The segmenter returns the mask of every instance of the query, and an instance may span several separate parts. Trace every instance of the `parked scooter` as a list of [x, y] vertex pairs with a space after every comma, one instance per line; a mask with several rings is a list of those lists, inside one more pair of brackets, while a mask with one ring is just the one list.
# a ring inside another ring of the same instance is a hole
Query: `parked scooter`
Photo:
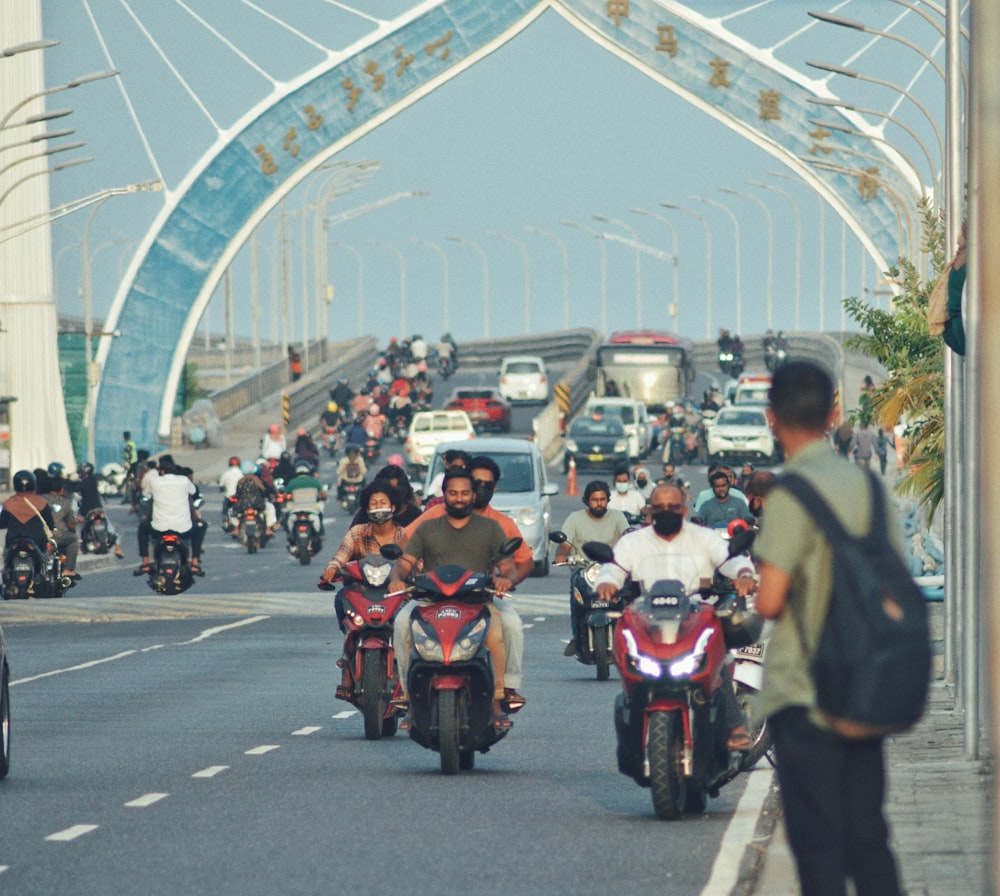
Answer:
[[[614, 651], [624, 690], [615, 700], [618, 769], [642, 786], [651, 788], [654, 810], [660, 819], [676, 820], [686, 812], [703, 812], [709, 796], [716, 797], [721, 787], [748, 767], [746, 754], [728, 751], [722, 704], [722, 668], [729, 650], [757, 642], [764, 620], [745, 610], [745, 604], [728, 598], [716, 606], [692, 600], [678, 580], [660, 580], [625, 610], [615, 636]], [[590, 542], [583, 547], [588, 557], [599, 562], [614, 562], [612, 549], [602, 543]], [[738, 532], [730, 541], [729, 554], [734, 557], [751, 547], [753, 531]], [[705, 591], [706, 596], [723, 589]]]
[[5, 548], [3, 561], [3, 599], [58, 598], [76, 582], [63, 573], [62, 560], [54, 545], [50, 544], [47, 549], [38, 545], [35, 541], [27, 537], [13, 539]]
[[[596, 595], [595, 586], [602, 564], [585, 557], [575, 546], [571, 544], [573, 550], [567, 559], [554, 565], [568, 567], [572, 570], [570, 589], [573, 600], [572, 610], [576, 623], [576, 659], [583, 664], [596, 666], [597, 681], [606, 681], [609, 677], [610, 667], [614, 661], [612, 650], [614, 631], [625, 605], [625, 596], [621, 593], [613, 602], [603, 601]], [[566, 533], [554, 529], [548, 539], [557, 545], [567, 543]]]
[[[387, 596], [386, 589], [393, 561], [393, 551], [386, 550], [384, 554], [373, 554], [346, 564], [335, 579], [343, 582], [344, 625], [347, 630], [342, 661], [347, 664], [351, 672], [353, 689], [349, 701], [362, 711], [366, 739], [375, 740], [396, 734], [400, 710], [390, 705], [390, 701], [401, 694], [392, 641], [394, 618], [406, 600], [406, 593]], [[330, 591], [334, 586], [332, 582], [320, 581], [319, 588]]]
[[[486, 605], [493, 595], [492, 576], [449, 565], [430, 570], [416, 576], [413, 586], [405, 590], [421, 601], [431, 601], [430, 605], [418, 604], [410, 620], [412, 644], [407, 682], [412, 722], [409, 735], [417, 743], [440, 754], [441, 772], [448, 775], [473, 768], [476, 751], [485, 753], [511, 729], [495, 725], [493, 712], [494, 674], [491, 657], [486, 645], [486, 636], [491, 617]], [[522, 544], [519, 537], [504, 542], [500, 557], [509, 556]]]

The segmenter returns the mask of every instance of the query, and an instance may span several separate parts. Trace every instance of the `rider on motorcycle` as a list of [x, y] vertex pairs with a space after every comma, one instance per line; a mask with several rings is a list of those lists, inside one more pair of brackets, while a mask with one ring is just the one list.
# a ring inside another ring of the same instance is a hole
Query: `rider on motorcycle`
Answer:
[[[74, 490], [80, 494], [78, 512], [85, 521], [90, 512], [96, 509], [104, 509], [98, 486], [98, 482], [93, 464], [85, 461], [78, 469], [79, 480], [76, 485]], [[116, 558], [123, 559], [124, 555], [118, 542], [117, 533], [109, 518], [106, 518], [108, 541], [113, 546]]]
[[[241, 468], [244, 474], [237, 484], [236, 491], [237, 503], [236, 510], [237, 516], [252, 507], [256, 513], [264, 513], [265, 525], [272, 534], [277, 530], [277, 520], [276, 511], [272, 500], [273, 494], [273, 486], [269, 486], [261, 475], [262, 469], [259, 465], [246, 461]], [[238, 518], [234, 530], [234, 534], [238, 534]]]
[[297, 437], [294, 450], [294, 454], [297, 467], [300, 461], [314, 469], [318, 468], [319, 462], [319, 451], [310, 433], [304, 428], [297, 429]]
[[[586, 485], [582, 498], [585, 509], [570, 512], [561, 527], [568, 539], [557, 547], [554, 560], [557, 564], [567, 560], [574, 547], [580, 550], [585, 542], [596, 541], [613, 547], [628, 528], [629, 524], [624, 514], [620, 510], [609, 509], [610, 489], [604, 480], [593, 480]], [[564, 651], [564, 656], [575, 656], [578, 644], [578, 621], [574, 599], [571, 593], [570, 598], [572, 638]]]
[[309, 464], [303, 462], [296, 465], [296, 476], [286, 483], [285, 490], [290, 499], [291, 505], [286, 520], [286, 526], [294, 513], [305, 511], [309, 513], [315, 535], [321, 536], [324, 534], [323, 515], [323, 504], [326, 498], [326, 492], [324, 486], [313, 474]]
[[200, 552], [197, 548], [197, 542], [192, 543], [192, 536], [195, 519], [192, 501], [197, 493], [197, 488], [190, 478], [180, 473], [171, 455], [164, 455], [159, 459], [156, 475], [146, 475], [143, 481], [143, 497], [152, 500], [152, 514], [150, 519], [141, 521], [138, 530], [138, 545], [141, 562], [134, 575], [147, 575], [153, 570], [149, 558], [149, 540], [151, 535], [157, 541], [163, 533], [170, 531], [178, 533], [184, 541], [192, 544], [190, 568], [193, 574], [204, 575], [200, 562]]
[[36, 563], [40, 565], [46, 553], [55, 523], [51, 509], [47, 501], [35, 492], [36, 482], [34, 474], [28, 470], [21, 470], [14, 474], [13, 483], [15, 494], [4, 503], [0, 512], [0, 529], [7, 529], [7, 544], [12, 544], [16, 539], [25, 538], [30, 539], [38, 549]]
[[61, 477], [48, 477], [48, 490], [44, 497], [51, 509], [54, 521], [52, 531], [55, 543], [59, 551], [66, 556], [63, 568], [63, 574], [77, 581], [82, 577], [75, 570], [79, 552], [79, 539], [76, 532], [76, 517], [71, 498], [66, 493], [66, 481]]
[[337, 489], [338, 499], [343, 499], [346, 493], [345, 487], [347, 483], [360, 485], [364, 483], [367, 472], [367, 467], [361, 455], [360, 446], [355, 443], [348, 443], [345, 455], [339, 462], [337, 472]]
[[[615, 548], [615, 563], [602, 566], [595, 590], [602, 600], [612, 601], [625, 584], [627, 578], [640, 584], [645, 592], [658, 580], [675, 579], [683, 583], [688, 594], [695, 600], [703, 580], [712, 581], [716, 569], [733, 579], [736, 593], [743, 598], [756, 588], [752, 562], [743, 554], [729, 560], [727, 542], [716, 532], [686, 521], [687, 510], [683, 491], [675, 485], [661, 485], [656, 488], [651, 497], [652, 524], [622, 536]], [[730, 750], [749, 750], [750, 742], [728, 670], [724, 669], [724, 703]]]

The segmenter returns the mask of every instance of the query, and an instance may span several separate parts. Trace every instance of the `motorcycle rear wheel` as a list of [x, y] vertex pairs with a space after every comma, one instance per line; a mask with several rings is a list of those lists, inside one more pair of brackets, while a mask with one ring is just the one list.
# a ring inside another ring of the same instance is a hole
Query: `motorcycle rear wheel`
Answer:
[[609, 629], [603, 627], [592, 629], [593, 643], [593, 652], [596, 668], [596, 676], [598, 681], [604, 681], [608, 680], [610, 670], [608, 636]]
[[309, 550], [308, 541], [305, 542], [299, 541], [298, 546], [298, 558], [300, 565], [309, 565], [311, 560], [311, 555]]
[[362, 658], [362, 709], [366, 740], [380, 740], [384, 733], [383, 717], [387, 708], [385, 659], [378, 651], [366, 651]]
[[460, 736], [461, 728], [460, 714], [461, 710], [461, 702], [458, 692], [453, 690], [437, 691], [438, 737], [441, 771], [443, 775], [456, 775], [461, 766]]
[[648, 729], [648, 754], [650, 769], [650, 780], [654, 809], [658, 818], [666, 820], [678, 820], [686, 808], [686, 785], [682, 764], [684, 745], [683, 725], [679, 712], [660, 712], [650, 714]]
[[736, 699], [746, 719], [746, 726], [752, 747], [746, 754], [741, 767], [745, 770], [751, 769], [771, 750], [772, 744], [771, 733], [765, 718], [758, 724], [754, 719], [752, 713], [752, 698], [757, 694], [755, 690], [743, 684], [736, 684]]

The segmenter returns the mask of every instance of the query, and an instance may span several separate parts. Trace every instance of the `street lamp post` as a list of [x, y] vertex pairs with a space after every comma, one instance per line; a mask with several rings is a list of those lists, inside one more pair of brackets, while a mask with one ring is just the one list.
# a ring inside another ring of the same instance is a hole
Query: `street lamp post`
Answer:
[[764, 189], [769, 190], [785, 197], [792, 206], [795, 218], [796, 226], [795, 282], [794, 328], [797, 333], [801, 328], [801, 247], [802, 243], [801, 216], [797, 203], [791, 195], [785, 191], [772, 185], [757, 181], [747, 180], [748, 184]]
[[766, 313], [767, 329], [773, 329], [773, 294], [774, 272], [774, 236], [773, 219], [767, 204], [757, 197], [726, 187], [719, 187], [720, 191], [730, 195], [734, 195], [749, 200], [761, 208], [765, 215], [767, 223], [768, 235], [767, 297], [766, 304]]
[[520, 241], [512, 237], [493, 231], [487, 231], [487, 235], [512, 244], [519, 248], [522, 254], [524, 265], [525, 295], [524, 306], [524, 331], [526, 335], [531, 333], [530, 314], [530, 308], [531, 304], [530, 289], [531, 276], [530, 269], [530, 257], [526, 246]]
[[741, 265], [741, 244], [739, 223], [734, 213], [724, 204], [699, 196], [692, 196], [688, 198], [719, 208], [725, 212], [733, 223], [735, 239], [735, 285], [736, 307], [736, 334], [743, 332], [742, 319]]
[[673, 332], [679, 333], [678, 315], [679, 311], [679, 281], [678, 269], [679, 265], [678, 246], [678, 236], [677, 231], [673, 224], [665, 217], [640, 208], [631, 208], [632, 213], [657, 220], [667, 226], [671, 233], [673, 250], [672, 257], [673, 302], [668, 310], [673, 322]]
[[580, 230], [593, 236], [598, 240], [600, 251], [601, 275], [600, 311], [601, 333], [607, 333], [607, 267], [606, 244], [604, 235], [592, 229], [568, 220], [560, 220], [562, 225]]
[[489, 262], [487, 252], [476, 243], [456, 236], [448, 236], [447, 239], [473, 249], [480, 255], [483, 265], [483, 305], [484, 339], [490, 339], [490, 308], [489, 285]]
[[42, 170], [33, 172], [28, 174], [16, 181], [2, 194], [0, 194], [0, 206], [17, 187], [34, 177], [47, 175], [59, 172], [75, 166], [93, 161], [93, 157], [82, 157]]
[[443, 302], [442, 306], [443, 326], [443, 332], [450, 332], [450, 300], [449, 267], [447, 254], [442, 248], [435, 244], [419, 238], [410, 238], [410, 242], [429, 248], [441, 257], [443, 268]]
[[355, 247], [351, 245], [334, 241], [330, 245], [346, 250], [354, 255], [357, 264], [358, 274], [357, 307], [357, 335], [360, 337], [364, 332], [364, 306], [365, 302], [364, 293], [364, 271], [363, 258], [361, 252]]
[[527, 226], [525, 230], [532, 233], [543, 236], [555, 242], [561, 250], [562, 258], [563, 307], [563, 328], [568, 330], [570, 325], [568, 262], [568, 252], [564, 243], [553, 233], [538, 228]]
[[[815, 195], [818, 203], [819, 219], [819, 230], [818, 234], [819, 244], [819, 281], [818, 292], [819, 312], [818, 319], [819, 331], [823, 332], [825, 328], [825, 266], [826, 262], [825, 243], [825, 204], [821, 195], [817, 191]], [[782, 172], [769, 171], [770, 175], [794, 182], [804, 186], [804, 182], [800, 179]]]
[[75, 129], [63, 129], [55, 131], [38, 133], [27, 139], [13, 143], [0, 145], [0, 153], [7, 150], [40, 142], [52, 139], [56, 139], [74, 134]]
[[706, 339], [711, 338], [712, 324], [711, 262], [711, 250], [712, 242], [710, 226], [704, 216], [693, 210], [670, 203], [660, 202], [661, 207], [682, 211], [692, 215], [700, 221], [704, 229], [706, 238]]
[[402, 252], [395, 246], [387, 242], [379, 240], [368, 240], [368, 243], [374, 245], [387, 249], [396, 256], [400, 266], [400, 301], [401, 305], [400, 324], [400, 336], [405, 337], [409, 333], [407, 320], [406, 289], [406, 269], [405, 258]]
[[[635, 300], [636, 320], [637, 327], [641, 328], [643, 324], [641, 275], [641, 251], [636, 248], [636, 273], [635, 277], [636, 287], [636, 296]], [[620, 227], [629, 233], [634, 243], [639, 244], [638, 236], [635, 230], [620, 220], [601, 215], [594, 214], [593, 218], [598, 221], [611, 224]]]
[[107, 70], [109, 71], [95, 72], [79, 77], [63, 84], [36, 92], [26, 97], [11, 107], [0, 121], [0, 131], [5, 129], [13, 115], [22, 108], [34, 100], [62, 91], [75, 88], [84, 84], [117, 76], [120, 72], [116, 70]]

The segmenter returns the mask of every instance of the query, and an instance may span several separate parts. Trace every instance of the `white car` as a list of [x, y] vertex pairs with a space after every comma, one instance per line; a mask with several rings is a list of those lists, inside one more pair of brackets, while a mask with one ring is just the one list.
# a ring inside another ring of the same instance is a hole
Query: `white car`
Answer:
[[707, 457], [709, 464], [725, 459], [737, 461], [756, 460], [775, 462], [779, 457], [774, 437], [767, 422], [763, 407], [754, 405], [735, 405], [725, 407], [719, 411], [711, 428], [707, 434]]
[[436, 447], [441, 443], [475, 438], [474, 426], [466, 412], [458, 410], [418, 411], [412, 419], [405, 443], [407, 461], [411, 472], [421, 475], [428, 465]]
[[645, 405], [639, 400], [622, 397], [593, 397], [588, 400], [582, 415], [592, 417], [596, 415], [616, 417], [622, 421], [628, 438], [629, 457], [632, 461], [646, 457], [651, 448], [652, 438], [652, 430]]
[[499, 375], [499, 391], [504, 398], [511, 402], [547, 402], [549, 394], [547, 375], [544, 360], [540, 356], [524, 355], [506, 357], [502, 359]]

